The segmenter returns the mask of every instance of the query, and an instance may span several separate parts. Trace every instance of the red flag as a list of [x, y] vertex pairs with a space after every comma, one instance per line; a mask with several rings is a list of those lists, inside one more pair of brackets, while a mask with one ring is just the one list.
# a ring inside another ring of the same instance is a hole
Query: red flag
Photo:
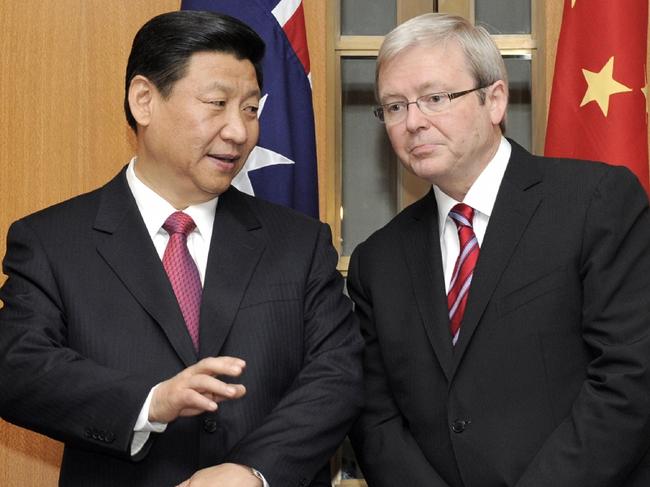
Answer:
[[626, 0], [622, 2], [595, 2], [588, 0], [565, 0], [563, 17], [558, 47], [548, 120], [545, 154], [551, 156], [595, 160], [626, 166], [635, 173], [646, 190], [650, 195], [648, 150], [646, 61], [647, 51], [648, 0]]

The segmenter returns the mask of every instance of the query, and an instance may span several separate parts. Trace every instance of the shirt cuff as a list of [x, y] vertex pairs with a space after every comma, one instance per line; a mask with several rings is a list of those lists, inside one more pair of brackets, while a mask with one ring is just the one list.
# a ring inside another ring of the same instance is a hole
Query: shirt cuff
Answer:
[[136, 456], [142, 449], [148, 440], [151, 432], [160, 433], [165, 432], [168, 423], [149, 422], [148, 417], [153, 394], [158, 385], [155, 385], [150, 391], [141, 409], [135, 425], [133, 439], [131, 445], [131, 457]]
[[255, 469], [251, 467], [251, 471], [257, 478], [261, 479], [263, 483], [263, 487], [270, 487], [268, 483], [262, 473]]

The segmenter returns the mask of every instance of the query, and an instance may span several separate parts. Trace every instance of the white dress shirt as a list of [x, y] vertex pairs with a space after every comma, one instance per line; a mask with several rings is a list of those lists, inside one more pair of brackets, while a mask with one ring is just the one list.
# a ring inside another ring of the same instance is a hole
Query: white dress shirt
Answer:
[[[468, 205], [474, 209], [473, 227], [479, 246], [481, 246], [501, 183], [511, 154], [511, 144], [502, 136], [497, 152], [473, 184], [462, 202]], [[456, 225], [449, 216], [450, 210], [459, 202], [446, 194], [435, 185], [433, 185], [434, 194], [437, 202], [440, 242], [446, 292], [448, 292], [455, 263], [460, 251], [460, 244]]]

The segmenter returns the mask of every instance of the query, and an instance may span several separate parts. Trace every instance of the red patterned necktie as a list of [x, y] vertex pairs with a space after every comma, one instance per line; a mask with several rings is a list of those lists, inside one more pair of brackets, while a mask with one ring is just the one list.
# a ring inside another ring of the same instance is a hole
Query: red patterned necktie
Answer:
[[447, 296], [448, 302], [450, 325], [450, 329], [452, 336], [452, 342], [455, 346], [458, 339], [460, 328], [464, 313], [474, 270], [479, 254], [479, 247], [477, 239], [472, 227], [474, 209], [465, 204], [459, 203], [452, 208], [449, 215], [457, 226], [460, 246], [459, 254], [454, 269]]
[[199, 351], [199, 323], [202, 288], [198, 269], [187, 248], [187, 236], [196, 226], [191, 217], [181, 211], [177, 211], [168, 217], [162, 227], [171, 235], [163, 256], [163, 266], [168, 276], [196, 351]]

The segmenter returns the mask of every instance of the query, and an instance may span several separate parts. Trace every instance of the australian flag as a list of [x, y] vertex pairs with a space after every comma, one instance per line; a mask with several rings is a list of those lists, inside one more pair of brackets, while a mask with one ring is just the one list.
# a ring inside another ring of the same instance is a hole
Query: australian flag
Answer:
[[181, 9], [215, 11], [240, 19], [257, 32], [266, 44], [266, 51], [262, 64], [264, 83], [259, 113], [260, 138], [242, 170], [232, 182], [238, 189], [261, 198], [296, 209], [314, 217], [318, 218], [318, 197], [316, 151], [313, 110], [311, 94], [309, 55], [307, 47], [302, 0], [182, 0]]

